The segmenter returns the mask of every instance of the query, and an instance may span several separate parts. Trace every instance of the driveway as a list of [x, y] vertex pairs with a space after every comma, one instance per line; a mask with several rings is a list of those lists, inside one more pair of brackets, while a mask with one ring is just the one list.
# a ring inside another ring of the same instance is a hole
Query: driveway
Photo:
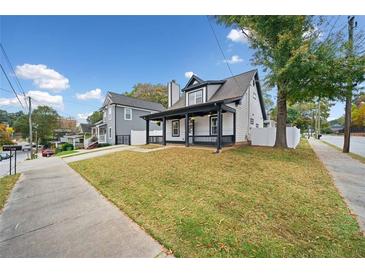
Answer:
[[[365, 157], [365, 137], [355, 136], [351, 136], [350, 143], [350, 152], [360, 155], [364, 157]], [[321, 140], [325, 141], [334, 145], [342, 149], [344, 140], [344, 136], [324, 135], [321, 138]]]
[[8, 202], [0, 216], [0, 257], [164, 257], [163, 247], [88, 184], [80, 175], [73, 170], [61, 159], [57, 157], [39, 159], [25, 162], [19, 167], [24, 173], [12, 192]]
[[310, 138], [309, 142], [317, 155], [326, 167], [333, 178], [335, 184], [348, 206], [354, 214], [356, 214], [361, 229], [365, 234], [365, 182], [364, 178], [365, 174], [365, 165], [359, 161], [352, 158], [348, 155], [337, 150], [320, 141]]

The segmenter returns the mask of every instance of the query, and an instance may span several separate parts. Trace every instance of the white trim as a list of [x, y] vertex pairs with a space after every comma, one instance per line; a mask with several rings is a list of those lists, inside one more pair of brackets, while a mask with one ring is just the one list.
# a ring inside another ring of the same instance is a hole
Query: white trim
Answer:
[[[133, 120], [132, 119], [132, 108], [126, 107], [124, 109], [124, 120]], [[130, 118], [128, 119], [127, 118], [127, 110], [130, 111]]]
[[[198, 104], [205, 103], [205, 97], [204, 88], [198, 88], [200, 89], [193, 90], [186, 93], [187, 98], [186, 99], [187, 105], [185, 106], [190, 106]], [[194, 94], [194, 100], [193, 104], [190, 104], [189, 99], [189, 95], [192, 95], [190, 94]], [[198, 103], [197, 102], [197, 93], [200, 92], [201, 92], [201, 97], [202, 101]]]

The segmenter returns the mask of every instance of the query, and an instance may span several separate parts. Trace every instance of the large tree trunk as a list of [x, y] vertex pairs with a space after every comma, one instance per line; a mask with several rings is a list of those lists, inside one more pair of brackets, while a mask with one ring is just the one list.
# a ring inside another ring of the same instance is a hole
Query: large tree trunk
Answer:
[[346, 97], [345, 114], [344, 136], [343, 152], [345, 153], [349, 153], [350, 147], [350, 136], [351, 118], [351, 112], [352, 108], [351, 104], [352, 98], [352, 92], [349, 91], [349, 95]]
[[287, 92], [283, 86], [278, 84], [277, 106], [277, 119], [276, 134], [276, 138], [274, 147], [279, 148], [287, 148], [286, 131], [287, 109]]

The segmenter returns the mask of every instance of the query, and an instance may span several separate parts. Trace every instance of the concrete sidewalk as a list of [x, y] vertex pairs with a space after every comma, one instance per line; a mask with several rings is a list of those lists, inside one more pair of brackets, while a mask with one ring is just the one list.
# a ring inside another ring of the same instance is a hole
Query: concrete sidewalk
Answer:
[[27, 161], [26, 165], [22, 166], [24, 173], [12, 192], [8, 202], [0, 216], [0, 257], [165, 257], [163, 247], [88, 184], [80, 175], [73, 170], [61, 159], [57, 157]]
[[358, 222], [363, 232], [365, 232], [365, 165], [359, 161], [352, 158], [348, 155], [341, 152], [327, 145], [320, 141], [310, 138], [309, 142], [317, 155], [327, 168], [334, 180], [336, 186], [345, 200], [352, 212], [357, 215]]

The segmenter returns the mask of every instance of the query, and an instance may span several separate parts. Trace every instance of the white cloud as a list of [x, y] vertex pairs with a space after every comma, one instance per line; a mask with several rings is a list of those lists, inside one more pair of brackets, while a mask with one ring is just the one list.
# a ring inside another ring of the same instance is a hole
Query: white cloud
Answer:
[[[47, 92], [39, 91], [30, 91], [25, 95], [28, 97], [30, 96], [32, 99], [32, 107], [35, 108], [40, 105], [46, 105], [54, 108], [59, 110], [63, 110], [64, 108], [63, 97], [59, 95], [52, 95]], [[15, 97], [13, 98], [0, 98], [0, 106], [7, 106], [17, 104], [20, 106], [18, 101]], [[19, 96], [19, 98], [23, 104], [25, 107], [25, 103], [24, 96]]]
[[[240, 30], [236, 29], [232, 29], [227, 36], [227, 38], [234, 42], [243, 43], [247, 43], [247, 38], [245, 34]], [[247, 30], [244, 31], [249, 35], [250, 35], [250, 32]]]
[[35, 65], [31, 64], [25, 64], [16, 67], [16, 75], [21, 78], [28, 80], [32, 80], [34, 85], [35, 85], [39, 88], [51, 91], [61, 91], [69, 88], [69, 80], [61, 74], [53, 69], [47, 67], [46, 65], [40, 64]]
[[76, 98], [80, 100], [85, 100], [96, 99], [100, 100], [104, 98], [103, 97], [102, 94], [101, 89], [97, 88], [96, 89], [88, 91], [84, 93], [76, 93]]
[[231, 56], [231, 58], [227, 60], [224, 60], [224, 62], [231, 64], [235, 64], [243, 62], [243, 60], [240, 56], [236, 55], [232, 55], [234, 56]]
[[186, 73], [185, 71], [185, 76], [186, 78], [190, 78], [194, 75], [198, 75], [196, 74], [195, 73], [191, 71], [187, 71]]
[[90, 113], [78, 113], [77, 116], [79, 121], [81, 122], [85, 122], [88, 116], [89, 117], [92, 113], [92, 112]]

